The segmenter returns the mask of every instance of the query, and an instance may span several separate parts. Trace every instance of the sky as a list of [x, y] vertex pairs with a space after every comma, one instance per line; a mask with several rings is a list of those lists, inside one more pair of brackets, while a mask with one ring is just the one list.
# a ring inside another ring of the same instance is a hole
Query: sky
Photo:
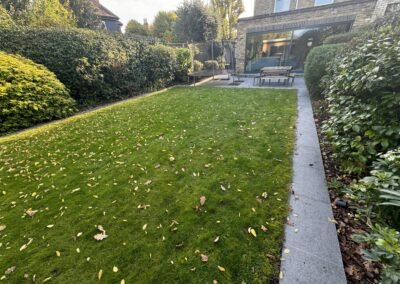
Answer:
[[[161, 10], [168, 11], [175, 10], [183, 0], [100, 0], [100, 3], [110, 10], [115, 14], [120, 17], [120, 21], [125, 25], [130, 19], [134, 19], [142, 23], [144, 18], [147, 18], [149, 23], [153, 22], [155, 15]], [[253, 15], [254, 4], [254, 0], [243, 0], [245, 7], [245, 11], [240, 17], [248, 17]], [[203, 0], [208, 1], [210, 0]]]

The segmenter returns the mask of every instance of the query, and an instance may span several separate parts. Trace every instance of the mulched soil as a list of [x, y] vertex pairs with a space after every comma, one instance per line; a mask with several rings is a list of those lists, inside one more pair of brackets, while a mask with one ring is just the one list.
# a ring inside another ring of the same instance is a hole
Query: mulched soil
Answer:
[[337, 180], [347, 184], [351, 183], [351, 178], [341, 173], [337, 163], [333, 160], [332, 149], [326, 138], [321, 132], [321, 126], [323, 121], [327, 118], [324, 110], [324, 106], [317, 102], [313, 102], [314, 113], [321, 149], [325, 170], [326, 179], [327, 179], [334, 217], [337, 223], [336, 225], [343, 261], [348, 283], [360, 283], [364, 284], [374, 283], [378, 283], [380, 268], [379, 264], [372, 262], [365, 261], [361, 255], [361, 250], [366, 247], [351, 240], [351, 235], [355, 233], [360, 233], [368, 231], [368, 226], [363, 222], [354, 217], [354, 211], [351, 207], [351, 201], [338, 194], [330, 185], [332, 181]]

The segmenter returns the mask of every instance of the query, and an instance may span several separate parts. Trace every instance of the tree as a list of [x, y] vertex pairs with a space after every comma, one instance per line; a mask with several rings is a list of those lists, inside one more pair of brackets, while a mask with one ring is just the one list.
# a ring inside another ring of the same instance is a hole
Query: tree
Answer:
[[154, 36], [161, 38], [168, 42], [172, 42], [174, 38], [174, 34], [173, 34], [176, 21], [177, 21], [177, 16], [175, 12], [171, 11], [172, 12], [160, 11], [156, 16], [154, 20], [153, 27], [153, 32]]
[[32, 4], [32, 6], [29, 12], [29, 25], [35, 27], [72, 27], [76, 26], [72, 12], [67, 10], [58, 0], [35, 0]]
[[77, 27], [81, 28], [94, 29], [99, 29], [101, 26], [101, 22], [100, 18], [96, 15], [96, 8], [92, 2], [88, 0], [59, 0], [63, 5], [73, 13], [76, 23]]
[[1, 6], [0, 7], [0, 28], [10, 28], [15, 26], [15, 24], [11, 17], [5, 9]]
[[146, 36], [150, 35], [150, 30], [148, 26], [149, 25], [142, 24], [139, 22], [135, 20], [130, 20], [127, 24], [125, 31], [126, 34], [131, 34], [142, 35]]
[[191, 1], [185, 0], [179, 8], [178, 6], [177, 15], [178, 18], [175, 27], [175, 35], [177, 41], [186, 42], [203, 42], [214, 39], [218, 37], [219, 24], [218, 17], [211, 12], [205, 5], [202, 1], [198, 0]]
[[29, 20], [29, 16], [30, 0], [0, 0], [0, 4], [5, 8], [14, 21], [15, 22], [21, 25], [25, 25], [27, 24]]
[[242, 0], [212, 0], [212, 4], [213, 8], [217, 11], [219, 16], [222, 23], [222, 35], [224, 39], [233, 39], [236, 34], [237, 24], [240, 14], [244, 12], [244, 6]]

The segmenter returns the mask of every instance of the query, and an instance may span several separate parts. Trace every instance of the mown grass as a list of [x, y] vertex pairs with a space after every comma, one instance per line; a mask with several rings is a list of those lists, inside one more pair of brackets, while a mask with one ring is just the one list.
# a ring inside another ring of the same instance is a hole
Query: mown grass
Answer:
[[[278, 275], [278, 270], [284, 220], [287, 215], [296, 110], [296, 97], [294, 90], [229, 89], [219, 88], [183, 88], [174, 88], [160, 94], [122, 103], [61, 122], [5, 138], [0, 139], [0, 224], [7, 226], [0, 233], [0, 277], [10, 268], [16, 267], [4, 280], [12, 283], [41, 283], [46, 280], [50, 283], [119, 283], [123, 279], [128, 283], [211, 283], [214, 279], [221, 283], [264, 283]], [[96, 225], [102, 225], [109, 237], [101, 241], [95, 241]], [[28, 217], [26, 210], [39, 210], [33, 217]], [[248, 227], [255, 228], [256, 238], [248, 232]], [[207, 197], [203, 207], [198, 201], [201, 196]], [[208, 256], [208, 262], [201, 262], [201, 254]], [[115, 265], [119, 272], [112, 272]], [[101, 269], [102, 278], [97, 280]]]

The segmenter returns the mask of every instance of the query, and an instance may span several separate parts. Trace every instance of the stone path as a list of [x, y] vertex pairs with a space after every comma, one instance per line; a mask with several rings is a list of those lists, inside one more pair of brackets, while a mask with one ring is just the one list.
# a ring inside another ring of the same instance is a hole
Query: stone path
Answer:
[[[293, 193], [290, 198], [290, 205], [292, 210], [288, 218], [289, 222], [285, 227], [285, 240], [282, 252], [281, 273], [282, 278], [279, 283], [284, 284], [343, 284], [347, 283], [344, 271], [342, 260], [335, 224], [331, 222], [333, 218], [331, 205], [325, 178], [324, 170], [317, 133], [314, 121], [310, 98], [302, 78], [296, 78], [293, 88], [298, 89], [298, 102], [297, 139], [295, 152], [293, 160], [293, 183], [292, 187]], [[225, 81], [209, 81], [203, 86], [227, 86], [229, 82]], [[253, 87], [252, 79], [245, 79], [238, 87]]]

